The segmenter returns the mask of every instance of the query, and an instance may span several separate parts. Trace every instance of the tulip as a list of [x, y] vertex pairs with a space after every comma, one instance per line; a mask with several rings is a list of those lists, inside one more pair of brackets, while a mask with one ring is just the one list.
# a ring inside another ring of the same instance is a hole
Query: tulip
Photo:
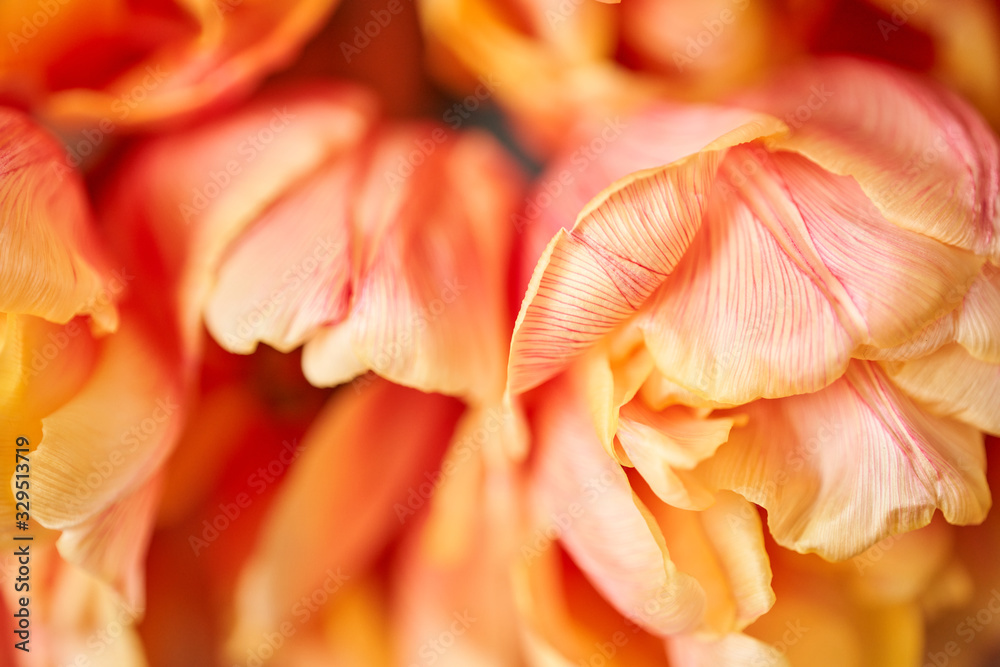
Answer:
[[71, 147], [70, 158], [78, 163], [96, 150], [107, 137], [122, 128], [156, 123], [196, 112], [221, 101], [243, 95], [262, 78], [287, 63], [337, 3], [330, 0], [305, 0], [279, 4], [249, 0], [199, 0], [195, 2], [170, 2], [157, 6], [105, 0], [83, 4], [64, 0], [16, 0], [0, 8], [0, 29], [6, 43], [0, 58], [0, 99], [35, 109], [52, 122], [73, 130], [86, 130]]
[[0, 256], [0, 307], [4, 320], [0, 433], [11, 452], [20, 447], [23, 458], [5, 457], [3, 469], [10, 479], [10, 491], [3, 495], [4, 536], [30, 535], [35, 573], [31, 597], [42, 608], [66, 597], [65, 612], [42, 612], [37, 638], [43, 645], [46, 632], [53, 637], [49, 650], [56, 660], [72, 660], [95, 623], [105, 623], [120, 605], [136, 610], [123, 624], [127, 638], [120, 648], [135, 640], [133, 627], [144, 605], [144, 560], [159, 491], [159, 468], [173, 445], [183, 411], [181, 397], [184, 381], [181, 368], [151, 331], [133, 303], [123, 298], [135, 276], [130, 265], [116, 268], [92, 218], [79, 174], [66, 167], [64, 149], [20, 112], [0, 108], [0, 160], [4, 165], [0, 213], [5, 252]]
[[565, 376], [530, 395], [534, 455], [527, 493], [532, 517], [512, 566], [528, 664], [638, 665], [675, 664], [682, 665], [913, 664], [923, 642], [925, 610], [935, 606], [951, 613], [971, 601], [971, 591], [955, 585], [955, 528], [938, 519], [926, 527], [886, 539], [851, 560], [835, 563], [784, 549], [762, 534], [758, 509], [736, 494], [722, 490], [706, 510], [690, 510], [670, 506], [641, 478], [606, 455], [587, 415], [582, 383]]
[[[512, 337], [507, 390], [519, 395], [573, 366], [581, 373], [595, 428], [608, 454], [638, 472], [661, 500], [681, 509], [709, 509], [718, 491], [731, 490], [768, 509], [769, 529], [781, 546], [835, 560], [850, 558], [888, 536], [926, 525], [937, 508], [951, 524], [982, 522], [991, 501], [984, 474], [983, 432], [998, 432], [997, 375], [998, 146], [995, 136], [978, 116], [956, 97], [906, 74], [850, 60], [834, 60], [793, 70], [728, 107], [654, 108], [633, 120], [626, 131], [646, 139], [646, 150], [634, 156], [634, 173], [623, 175], [585, 204], [573, 228], [558, 230], [537, 264]], [[627, 170], [629, 141], [608, 146], [609, 170]]]
[[[376, 558], [404, 530], [430, 535], [433, 551], [477, 565], [480, 552], [454, 528], [472, 517], [478, 480], [501, 476], [507, 457], [523, 455], [516, 416], [501, 403], [509, 309], [506, 302], [510, 236], [508, 220], [516, 204], [521, 178], [495, 142], [479, 132], [454, 132], [436, 124], [383, 122], [371, 95], [356, 86], [304, 86], [267, 95], [237, 113], [137, 146], [111, 182], [101, 210], [116, 236], [130, 246], [151, 238], [176, 290], [169, 292], [165, 307], [176, 311], [183, 348], [203, 350], [202, 327], [227, 351], [250, 355], [263, 343], [287, 354], [301, 347], [301, 370], [312, 385], [338, 388], [306, 435], [302, 454], [276, 492], [232, 591], [234, 624], [224, 650], [232, 660], [249, 660], [261, 641], [288, 622], [295, 631], [281, 650], [265, 649], [278, 664], [301, 651], [315, 650], [315, 623], [325, 616], [296, 606], [313, 595], [332, 597], [323, 585], [330, 572], [343, 571], [352, 583], [368, 581]], [[433, 558], [414, 545], [401, 566], [415, 590], [433, 571]], [[419, 648], [432, 628], [407, 624], [402, 643]], [[505, 644], [471, 628], [462, 641]]]

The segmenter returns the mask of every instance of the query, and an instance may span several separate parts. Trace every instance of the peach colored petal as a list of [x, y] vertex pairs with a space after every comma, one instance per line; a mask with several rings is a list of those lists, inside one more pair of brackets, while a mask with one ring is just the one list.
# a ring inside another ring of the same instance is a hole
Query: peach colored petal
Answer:
[[1000, 260], [1000, 212], [997, 199], [1000, 186], [1000, 147], [993, 132], [975, 112], [956, 96], [889, 67], [846, 59], [833, 59], [785, 72], [774, 83], [740, 102], [782, 118], [793, 129], [789, 135], [776, 141], [774, 146], [800, 152], [833, 173], [853, 176], [867, 195], [891, 223], [956, 246]]
[[526, 200], [524, 207], [513, 220], [516, 230], [524, 235], [524, 245], [519, 258], [523, 264], [519, 267], [518, 290], [522, 293], [530, 281], [532, 270], [551, 238], [560, 228], [571, 229], [582, 208], [610, 184], [626, 177], [631, 173], [668, 164], [700, 151], [712, 142], [746, 122], [746, 110], [704, 105], [682, 105], [660, 101], [634, 115], [603, 119], [600, 123], [581, 123], [570, 132], [561, 151], [549, 161]]
[[526, 391], [553, 376], [592, 343], [631, 317], [675, 268], [701, 224], [720, 160], [731, 146], [785, 131], [784, 125], [772, 117], [747, 114], [740, 125], [708, 144], [701, 152], [665, 166], [634, 173], [608, 187], [582, 210], [571, 232], [560, 230], [550, 243], [536, 267], [514, 329], [508, 372], [508, 390], [515, 394]]
[[894, 387], [890, 380], [871, 362], [854, 361], [843, 378], [820, 392], [742, 406], [751, 419], [747, 427], [732, 430], [729, 441], [695, 471], [711, 485], [732, 489], [768, 509], [769, 528], [778, 543], [801, 552], [817, 552], [826, 559], [837, 560], [854, 556], [889, 535], [925, 526], [938, 508], [950, 523], [964, 524], [981, 522], [991, 503], [985, 480], [982, 433], [962, 423], [931, 415]]
[[883, 368], [896, 384], [912, 397], [927, 407], [932, 413], [958, 420], [995, 435], [1000, 435], [1000, 364], [992, 364], [978, 360], [960, 345], [953, 343], [941, 348], [927, 356], [903, 362], [890, 362], [883, 364]]
[[690, 249], [639, 321], [662, 374], [698, 396], [733, 405], [760, 397], [773, 398], [821, 389], [842, 373], [854, 348], [860, 344], [882, 347], [900, 345], [958, 304], [954, 284], [971, 285], [983, 261], [970, 253], [887, 223], [851, 179], [830, 174], [800, 156], [745, 146], [730, 150], [703, 224]]
[[673, 559], [679, 568], [696, 579], [708, 596], [702, 631], [716, 637], [744, 628], [770, 609], [776, 599], [770, 586], [772, 573], [764, 543], [762, 526], [753, 505], [738, 495], [730, 492], [719, 493], [714, 504], [702, 511], [689, 511], [672, 507], [651, 498], [647, 490], [640, 486], [636, 494], [649, 501], [647, 505], [655, 517]]
[[[817, 390], [835, 380], [845, 369], [856, 340], [840, 320], [823, 285], [814, 276], [817, 270], [802, 261], [780, 232], [781, 220], [794, 219], [796, 210], [774, 190], [767, 193], [768, 210], [750, 196], [759, 194], [754, 188], [772, 188], [773, 183], [764, 176], [753, 182], [741, 177], [748, 194], [736, 194], [737, 173], [724, 175], [708, 204], [704, 222], [682, 260], [641, 314], [638, 321], [661, 374], [697, 396], [722, 403], [740, 404], [762, 396], [770, 398]], [[733, 171], [746, 160], [774, 159], [758, 147], [735, 147], [725, 161]]]
[[[357, 241], [350, 311], [346, 321], [353, 358], [335, 343], [348, 337], [347, 331], [321, 330], [319, 340], [307, 342], [303, 363], [307, 377], [338, 379], [363, 366], [395, 382], [428, 391], [468, 397], [481, 405], [498, 399], [501, 394], [506, 325], [505, 284], [509, 234], [508, 219], [520, 179], [496, 143], [480, 133], [453, 134], [439, 127], [413, 125], [389, 129], [378, 139], [354, 204]], [[435, 149], [407, 174], [403, 158], [422, 144]]]
[[[377, 379], [362, 388], [344, 387], [334, 396], [311, 428], [302, 445], [303, 453], [293, 466], [265, 520], [257, 542], [240, 577], [236, 597], [236, 625], [228, 641], [232, 657], [242, 657], [246, 646], [256, 645], [262, 634], [278, 627], [297, 601], [335, 574], [355, 578], [401, 525], [393, 509], [394, 503], [405, 503], [409, 484], [420, 484], [421, 472], [440, 459], [461, 408], [452, 399], [421, 393]], [[384, 419], [384, 411], [392, 407], [393, 419]]]
[[180, 402], [180, 381], [177, 367], [152, 346], [148, 336], [128, 317], [119, 331], [105, 342], [95, 370], [81, 390], [69, 401], [42, 420], [43, 433], [32, 460], [32, 510], [34, 519], [48, 528], [66, 529], [92, 518], [150, 478], [171, 450], [182, 422], [183, 408]]
[[259, 340], [285, 352], [299, 346], [324, 324], [338, 321], [346, 315], [350, 296], [351, 252], [351, 229], [349, 225], [349, 195], [355, 186], [355, 161], [345, 159], [320, 169], [271, 208], [233, 244], [221, 263], [216, 283], [205, 310], [206, 325], [215, 339], [229, 351], [245, 354], [254, 351]]
[[[428, 514], [414, 518], [416, 525], [397, 552], [393, 572], [394, 581], [392, 634], [399, 664], [432, 662], [449, 667], [518, 663], [513, 593], [510, 584], [510, 567], [516, 546], [515, 536], [523, 502], [518, 469], [491, 456], [490, 446], [478, 451], [468, 451], [468, 433], [459, 428], [434, 490]], [[451, 644], [446, 652], [439, 649], [444, 640]]]
[[692, 637], [682, 636], [668, 639], [666, 645], [671, 667], [693, 667], [758, 665], [770, 667], [789, 667], [790, 664], [783, 655], [776, 655], [771, 647], [759, 640], [745, 634], [733, 633], [716, 640], [707, 639], [703, 640]]
[[[71, 664], [83, 655], [93, 667], [146, 667], [148, 663], [143, 646], [136, 627], [143, 616], [143, 610], [133, 606], [122, 600], [115, 591], [85, 571], [70, 564], [58, 563], [55, 569], [55, 575], [46, 588], [50, 590], [52, 613], [47, 623], [47, 640], [55, 665]], [[112, 641], [111, 632], [116, 635]]]
[[852, 178], [833, 175], [801, 156], [777, 153], [769, 163], [769, 172], [786, 187], [790, 198], [801, 215], [804, 226], [819, 257], [843, 287], [852, 303], [838, 305], [844, 319], [852, 305], [863, 319], [871, 343], [885, 348], [899, 344], [960, 303], [963, 288], [972, 286], [982, 266], [982, 260], [971, 253], [935, 241], [921, 234], [898, 227], [882, 217]]
[[617, 463], [605, 454], [586, 416], [564, 386], [561, 391], [551, 390], [537, 419], [536, 444], [539, 460], [533, 487], [539, 511], [552, 523], [561, 518], [559, 538], [568, 552], [595, 587], [621, 614], [635, 619], [645, 630], [662, 635], [695, 630], [701, 626], [707, 604], [705, 592], [695, 578], [678, 570], [671, 558], [656, 520], [644, 503], [632, 493], [628, 479]]
[[955, 339], [976, 358], [991, 364], [1000, 363], [1000, 267], [986, 263], [980, 276], [973, 282], [964, 298], [957, 320]]
[[199, 350], [204, 308], [211, 294], [218, 266], [233, 241], [321, 165], [355, 150], [369, 131], [376, 114], [377, 104], [368, 93], [351, 85], [313, 85], [267, 95], [229, 116], [141, 144], [117, 173], [101, 211], [120, 252], [125, 256], [155, 248], [166, 275], [164, 290], [174, 298], [184, 349]]
[[956, 309], [936, 319], [918, 331], [908, 340], [900, 344], [884, 348], [869, 344], [863, 344], [854, 350], [853, 357], [861, 359], [902, 361], [921, 357], [931, 353], [954, 340], [955, 335], [956, 321], [960, 311]]
[[732, 427], [745, 425], [746, 419], [737, 415], [722, 417], [703, 417], [690, 408], [683, 406], [668, 407], [661, 411], [652, 411], [639, 400], [632, 400], [621, 411], [619, 426], [616, 435], [630, 462], [661, 500], [676, 507], [687, 509], [704, 509], [714, 502], [714, 495], [707, 490], [696, 477], [688, 474], [697, 464], [713, 455], [720, 445], [727, 441]]
[[92, 315], [97, 331], [111, 331], [117, 326], [117, 313], [110, 293], [104, 292], [109, 277], [80, 177], [67, 166], [62, 148], [40, 128], [19, 112], [0, 108], [0, 311], [33, 315], [64, 324], [78, 314]]

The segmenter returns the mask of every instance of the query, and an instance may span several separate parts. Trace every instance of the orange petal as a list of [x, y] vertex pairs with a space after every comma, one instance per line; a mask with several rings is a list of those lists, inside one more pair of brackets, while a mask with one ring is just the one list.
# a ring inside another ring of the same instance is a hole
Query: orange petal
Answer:
[[[354, 577], [402, 525], [392, 506], [407, 502], [408, 485], [422, 482], [422, 472], [436, 464], [448, 441], [461, 407], [453, 400], [400, 387], [378, 378], [364, 388], [344, 387], [333, 397], [311, 428], [302, 446], [304, 451], [280, 489], [261, 530], [258, 541], [241, 576], [236, 599], [236, 626], [230, 639], [232, 655], [242, 657], [244, 648], [258, 643], [262, 634], [278, 626], [300, 598], [338, 575]], [[390, 408], [394, 414], [390, 420], [384, 416]]]
[[908, 394], [928, 407], [931, 412], [967, 423], [995, 435], [1000, 435], [1000, 364], [990, 364], [975, 358], [961, 345], [954, 343], [943, 347], [928, 356], [899, 363], [887, 363], [882, 366], [892, 380]]
[[734, 493], [720, 491], [714, 504], [702, 511], [689, 511], [672, 507], [652, 498], [646, 489], [640, 486], [636, 492], [644, 499], [657, 521], [673, 560], [679, 569], [695, 578], [705, 592], [707, 602], [702, 629], [716, 637], [743, 629], [771, 608], [776, 598], [770, 586], [772, 576], [759, 515], [751, 503]]
[[769, 529], [779, 543], [801, 552], [817, 552], [826, 559], [837, 560], [854, 556], [887, 536], [926, 525], [937, 508], [950, 523], [965, 524], [981, 522], [991, 503], [985, 479], [982, 433], [955, 420], [933, 416], [900, 392], [872, 362], [852, 362], [845, 376], [821, 392], [746, 405], [739, 410], [751, 416], [749, 426], [732, 430], [729, 441], [695, 471], [709, 483], [735, 490], [768, 510]]
[[550, 243], [536, 267], [514, 329], [508, 372], [508, 390], [515, 394], [526, 391], [556, 374], [592, 343], [634, 315], [677, 265], [701, 224], [719, 163], [730, 146], [783, 132], [785, 126], [771, 117], [751, 114], [741, 118], [741, 123], [709, 144], [701, 152], [665, 166], [634, 173], [614, 183], [586, 206], [571, 231], [560, 230]]
[[775, 83], [741, 102], [781, 118], [793, 129], [789, 136], [776, 140], [776, 146], [800, 152], [833, 173], [852, 176], [887, 219], [900, 226], [962, 248], [1000, 260], [1000, 218], [997, 214], [997, 198], [1000, 187], [1000, 146], [987, 124], [964, 102], [951, 93], [889, 67], [845, 59], [833, 59], [784, 72]]
[[64, 324], [78, 314], [92, 315], [98, 331], [112, 331], [117, 325], [117, 314], [109, 287], [111, 279], [102, 255], [82, 183], [78, 174], [67, 166], [63, 148], [21, 113], [0, 107], [0, 242], [0, 311], [33, 315]]
[[641, 332], [637, 328], [626, 325], [603, 341], [598, 342], [592, 352], [583, 357], [579, 365], [574, 367], [574, 378], [584, 386], [589, 408], [600, 440], [609, 455], [627, 465], [627, 456], [621, 456], [621, 450], [615, 447], [614, 438], [619, 428], [619, 414], [622, 407], [632, 399], [653, 369], [653, 360], [642, 344]]
[[305, 42], [322, 24], [337, 0], [296, 0], [278, 5], [240, 0], [177, 0], [152, 7], [125, 5], [114, 1], [94, 2], [90, 13], [71, 5], [60, 5], [37, 29], [39, 39], [24, 40], [21, 20], [40, 7], [27, 3], [7, 19], [0, 13], [0, 25], [6, 35], [11, 28], [23, 37], [12, 58], [0, 58], [6, 93], [36, 107], [50, 120], [76, 128], [89, 123], [101, 129], [102, 139], [122, 126], [132, 126], [166, 120], [244, 95], [269, 73], [287, 64]]
[[[351, 358], [333, 341], [348, 333], [326, 330], [307, 344], [303, 362], [307, 377], [340, 379], [345, 374], [339, 369], [363, 366], [392, 381], [426, 391], [465, 396], [482, 404], [498, 399], [502, 391], [503, 360], [507, 334], [506, 273], [509, 233], [508, 219], [520, 179], [495, 141], [477, 133], [454, 134], [432, 126], [403, 126], [388, 130], [378, 139], [356, 201], [354, 224], [358, 240], [351, 310], [344, 326], [350, 330]], [[433, 148], [415, 167], [406, 160], [421, 146]]]

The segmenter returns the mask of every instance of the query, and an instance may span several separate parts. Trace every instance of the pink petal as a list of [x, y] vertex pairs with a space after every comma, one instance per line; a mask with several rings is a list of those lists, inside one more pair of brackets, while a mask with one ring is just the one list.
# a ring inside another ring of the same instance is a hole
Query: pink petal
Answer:
[[962, 248], [1000, 260], [1000, 211], [997, 204], [1000, 185], [1000, 145], [987, 124], [963, 100], [931, 83], [881, 65], [845, 59], [833, 59], [787, 71], [763, 90], [739, 101], [783, 119], [793, 131], [788, 136], [777, 140], [775, 146], [797, 151], [836, 174], [853, 176], [887, 219], [900, 226]]
[[782, 125], [770, 117], [749, 115], [742, 125], [705, 146], [703, 151], [667, 165], [631, 174], [608, 187], [584, 208], [571, 231], [560, 230], [550, 243], [536, 268], [514, 330], [508, 372], [508, 389], [514, 394], [525, 391], [551, 378], [592, 343], [635, 314], [678, 263], [701, 224], [718, 166], [728, 147], [784, 131]]

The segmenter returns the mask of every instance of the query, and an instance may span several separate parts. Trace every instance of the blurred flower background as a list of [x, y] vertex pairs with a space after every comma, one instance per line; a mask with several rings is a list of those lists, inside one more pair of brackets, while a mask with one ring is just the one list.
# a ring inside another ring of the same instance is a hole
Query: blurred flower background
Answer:
[[169, 0], [3, 0], [0, 18], [0, 468], [11, 482], [0, 496], [0, 667], [624, 666], [1000, 666], [1000, 520], [990, 508], [1000, 466], [1000, 3], [980, 0]]

